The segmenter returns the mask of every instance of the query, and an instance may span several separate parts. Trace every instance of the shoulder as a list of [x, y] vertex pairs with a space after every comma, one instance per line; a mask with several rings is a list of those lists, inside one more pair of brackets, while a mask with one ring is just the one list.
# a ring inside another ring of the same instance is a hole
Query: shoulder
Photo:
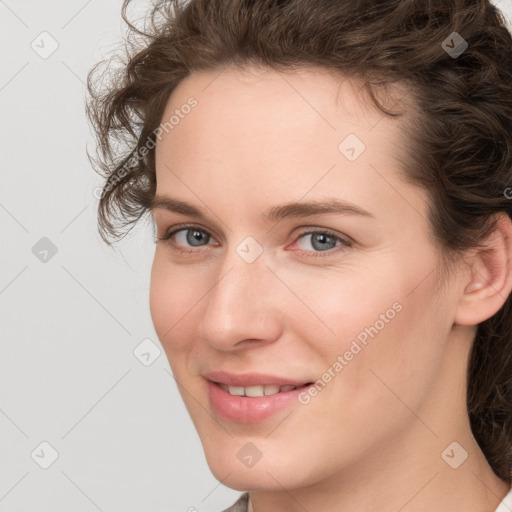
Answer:
[[247, 512], [248, 510], [248, 503], [249, 493], [245, 491], [238, 499], [235, 503], [226, 509], [225, 509], [221, 512]]

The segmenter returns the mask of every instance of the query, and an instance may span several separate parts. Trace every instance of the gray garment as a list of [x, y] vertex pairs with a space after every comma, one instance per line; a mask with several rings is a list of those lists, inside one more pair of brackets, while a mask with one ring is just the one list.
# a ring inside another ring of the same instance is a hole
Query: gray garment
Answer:
[[248, 512], [248, 505], [249, 493], [245, 491], [238, 499], [235, 503], [228, 508], [222, 511], [223, 512]]

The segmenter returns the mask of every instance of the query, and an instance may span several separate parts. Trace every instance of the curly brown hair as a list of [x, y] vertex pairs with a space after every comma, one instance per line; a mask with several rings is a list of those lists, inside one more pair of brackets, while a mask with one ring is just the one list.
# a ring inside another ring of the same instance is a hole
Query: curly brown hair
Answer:
[[[258, 64], [279, 70], [311, 65], [338, 71], [341, 75], [363, 79], [365, 90], [384, 115], [397, 116], [404, 114], [389, 110], [377, 99], [383, 85], [406, 84], [416, 114], [407, 125], [407, 161], [402, 162], [406, 179], [424, 188], [429, 194], [429, 220], [435, 239], [448, 257], [478, 247], [495, 226], [496, 214], [503, 212], [512, 218], [512, 133], [512, 39], [503, 14], [487, 0], [257, 0], [171, 0], [157, 2], [148, 13], [149, 28], [139, 29], [126, 16], [130, 0], [123, 0], [122, 17], [128, 26], [124, 58], [116, 62], [115, 55], [97, 64], [89, 73], [87, 111], [97, 139], [96, 159], [88, 155], [95, 169], [105, 179], [98, 206], [98, 225], [102, 238], [107, 244], [149, 212], [156, 189], [154, 150], [164, 109], [171, 93], [184, 78], [197, 70], [222, 70], [223, 66]], [[472, 431], [495, 474], [512, 484], [512, 312], [510, 295], [501, 310], [478, 326], [467, 371], [467, 405]]]

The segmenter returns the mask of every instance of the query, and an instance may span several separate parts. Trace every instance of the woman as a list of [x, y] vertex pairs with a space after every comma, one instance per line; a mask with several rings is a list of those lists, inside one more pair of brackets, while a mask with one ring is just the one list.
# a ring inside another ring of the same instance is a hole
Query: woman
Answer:
[[498, 10], [484, 0], [418, 1], [193, 0], [158, 3], [149, 15], [152, 27], [143, 32], [128, 22], [125, 2], [122, 15], [135, 37], [126, 63], [102, 83], [101, 66], [90, 72], [88, 112], [98, 138], [97, 170], [106, 178], [99, 205], [99, 230], [107, 243], [147, 213], [153, 219], [157, 242], [151, 277], [150, 300], [152, 320], [189, 413], [199, 434], [211, 472], [226, 486], [245, 492], [228, 511], [424, 511], [503, 512], [512, 508], [512, 39]]

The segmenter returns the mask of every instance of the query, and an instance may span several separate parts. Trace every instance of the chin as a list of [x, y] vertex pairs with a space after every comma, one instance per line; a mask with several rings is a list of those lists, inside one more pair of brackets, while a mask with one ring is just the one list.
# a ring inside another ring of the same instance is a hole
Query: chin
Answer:
[[[297, 470], [304, 465], [295, 460], [291, 460], [284, 454], [280, 454], [273, 450], [266, 455], [262, 454], [260, 459], [251, 465], [244, 464], [243, 459], [244, 452], [238, 448], [239, 443], [233, 439], [232, 444], [238, 447], [234, 450], [226, 447], [219, 450], [218, 445], [205, 450], [206, 459], [210, 470], [217, 480], [227, 487], [240, 491], [255, 490], [282, 490], [282, 486], [288, 489], [302, 486], [308, 477]], [[243, 441], [242, 446], [251, 443]], [[240, 459], [238, 455], [241, 451]]]
[[246, 469], [231, 467], [210, 466], [210, 470], [216, 479], [229, 488], [240, 491], [272, 490], [277, 491], [282, 490], [283, 487], [290, 489], [300, 485], [297, 481], [291, 482], [283, 475], [278, 474], [274, 471], [269, 470], [270, 474], [266, 472], [266, 468], [262, 466], [258, 468]]

